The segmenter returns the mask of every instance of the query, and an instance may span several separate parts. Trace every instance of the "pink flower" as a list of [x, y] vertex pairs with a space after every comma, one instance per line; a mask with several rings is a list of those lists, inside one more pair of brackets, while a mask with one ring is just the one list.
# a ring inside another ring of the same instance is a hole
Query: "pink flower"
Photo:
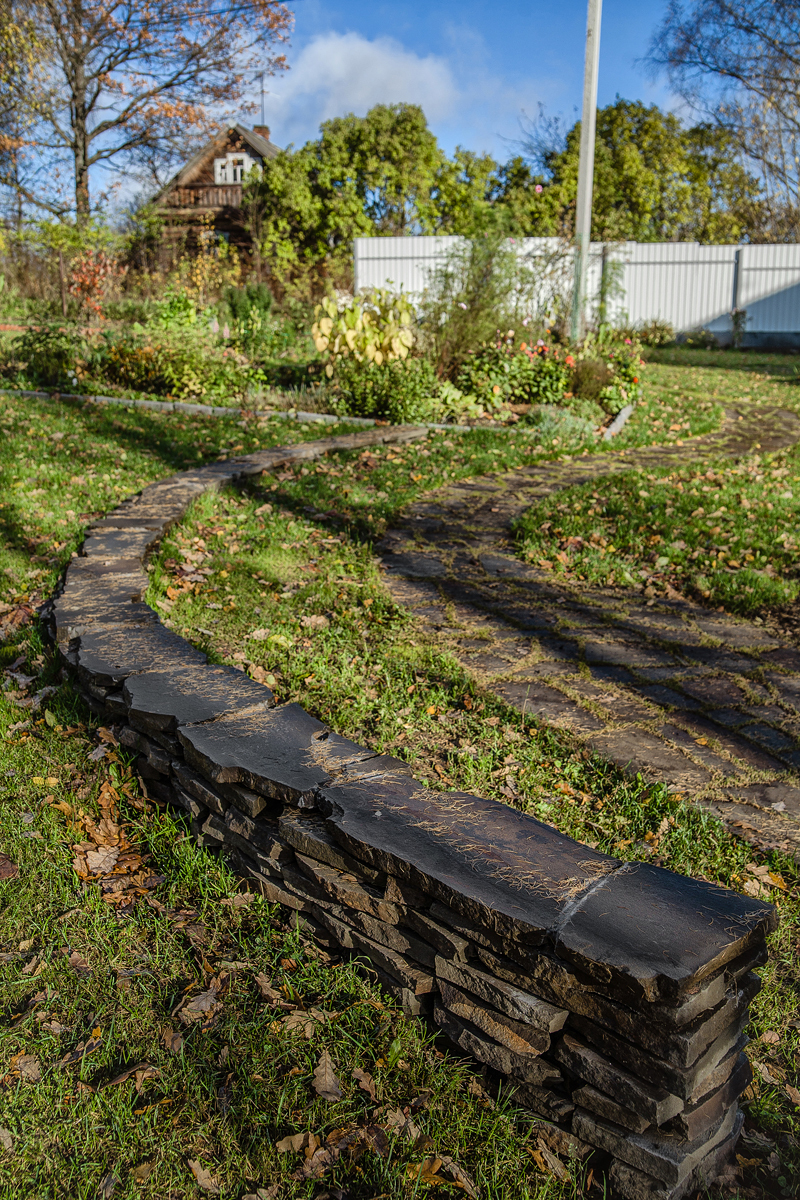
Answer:
[[631, 339], [626, 338], [625, 340], [625, 344], [627, 345], [631, 345], [632, 343]]
[[541, 347], [545, 345], [544, 341], [540, 338], [537, 342], [537, 346]]
[[459, 303], [459, 307], [464, 310], [468, 309], [466, 303], [460, 302]]
[[543, 187], [541, 184], [537, 184], [534, 189], [537, 194], [541, 193], [543, 191]]

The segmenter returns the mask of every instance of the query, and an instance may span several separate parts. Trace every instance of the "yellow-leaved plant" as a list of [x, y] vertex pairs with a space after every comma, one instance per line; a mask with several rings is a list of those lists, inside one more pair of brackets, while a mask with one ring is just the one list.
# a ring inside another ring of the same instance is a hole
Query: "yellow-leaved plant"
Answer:
[[386, 289], [374, 289], [364, 296], [352, 299], [347, 305], [341, 307], [333, 297], [326, 297], [315, 309], [316, 320], [311, 330], [318, 353], [327, 355], [326, 375], [332, 378], [336, 361], [351, 355], [358, 361], [379, 366], [383, 363], [406, 358], [414, 343], [412, 324], [413, 312], [409, 299], [401, 294], [393, 293]]

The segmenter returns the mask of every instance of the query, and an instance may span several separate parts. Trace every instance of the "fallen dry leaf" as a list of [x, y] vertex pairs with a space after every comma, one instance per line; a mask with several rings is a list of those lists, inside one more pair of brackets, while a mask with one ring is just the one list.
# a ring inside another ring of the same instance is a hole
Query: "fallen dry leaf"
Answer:
[[35, 1083], [40, 1081], [41, 1077], [41, 1069], [38, 1058], [34, 1055], [24, 1054], [12, 1060], [12, 1064], [15, 1068], [26, 1081]]
[[177, 1013], [179, 1020], [186, 1025], [201, 1022], [206, 1023], [223, 1007], [218, 998], [217, 988], [213, 987], [201, 993], [184, 1002]]
[[569, 1174], [561, 1161], [545, 1144], [542, 1139], [538, 1139], [538, 1147], [547, 1169], [555, 1178], [562, 1182], [569, 1179]]
[[97, 1193], [101, 1200], [110, 1200], [116, 1187], [118, 1180], [113, 1171], [107, 1173], [100, 1182]]
[[8, 1129], [0, 1127], [0, 1144], [6, 1152], [13, 1153], [13, 1137], [11, 1133]]
[[167, 1026], [163, 1031], [161, 1040], [167, 1049], [173, 1053], [179, 1053], [183, 1046], [184, 1039], [180, 1033]]
[[260, 992], [262, 998], [269, 1001], [274, 1004], [281, 1003], [284, 998], [282, 994], [272, 986], [271, 982], [265, 974], [260, 972], [254, 978]]
[[377, 1098], [374, 1080], [372, 1076], [368, 1073], [357, 1067], [352, 1073], [353, 1078], [355, 1079], [361, 1089], [368, 1094], [375, 1103]]
[[61, 1066], [66, 1066], [71, 1065], [81, 1060], [87, 1055], [92, 1053], [102, 1045], [102, 1039], [99, 1035], [91, 1038], [85, 1042], [80, 1041], [73, 1051], [63, 1057], [59, 1064]]
[[113, 870], [117, 863], [120, 853], [119, 846], [104, 846], [96, 851], [88, 851], [85, 857], [89, 870], [92, 874], [105, 874]]
[[311, 1039], [320, 1024], [324, 1024], [326, 1020], [326, 1013], [313, 1007], [309, 1012], [297, 1011], [283, 1019], [282, 1024], [287, 1032], [293, 1032], [302, 1031], [307, 1039]]
[[301, 617], [301, 624], [304, 628], [314, 630], [323, 630], [328, 628], [330, 623], [328, 618], [323, 615], [312, 614]]
[[478, 1193], [473, 1181], [453, 1159], [447, 1156], [434, 1156], [426, 1157], [420, 1164], [410, 1164], [407, 1168], [407, 1175], [413, 1180], [418, 1180], [433, 1186], [450, 1185], [465, 1191], [472, 1200], [478, 1200]]
[[752, 1060], [752, 1065], [767, 1085], [779, 1086], [779, 1080], [775, 1078], [766, 1065], [757, 1060]]
[[146, 1062], [141, 1062], [125, 1070], [116, 1076], [101, 1087], [102, 1090], [124, 1083], [132, 1076], [144, 1071], [146, 1069], [156, 1074], [158, 1071]]
[[144, 1082], [149, 1079], [157, 1077], [160, 1073], [159, 1069], [149, 1064], [141, 1064], [135, 1072], [136, 1089], [137, 1094], [141, 1094]]
[[793, 1086], [785, 1083], [784, 1089], [788, 1097], [797, 1108], [800, 1109], [800, 1090]]
[[6, 880], [18, 877], [19, 873], [19, 869], [17, 865], [14, 861], [4, 854], [0, 853], [0, 880]]
[[332, 1147], [321, 1146], [293, 1174], [292, 1178], [300, 1180], [321, 1178], [338, 1160], [339, 1152]]
[[253, 902], [255, 898], [254, 893], [246, 892], [236, 894], [232, 897], [220, 900], [220, 905], [238, 908], [247, 906]]
[[[77, 951], [73, 951], [68, 958], [69, 965], [76, 974], [86, 977], [91, 976], [92, 971], [89, 965]], [[61, 952], [66, 954], [66, 949]]]
[[281, 1153], [298, 1153], [309, 1145], [309, 1140], [315, 1136], [307, 1131], [293, 1135], [288, 1135], [276, 1143], [276, 1149]]
[[321, 1098], [331, 1103], [342, 1099], [342, 1095], [339, 1082], [334, 1072], [332, 1061], [328, 1051], [324, 1050], [314, 1071], [312, 1081], [314, 1089]]
[[189, 1159], [188, 1165], [199, 1187], [203, 1190], [212, 1194], [220, 1194], [220, 1187], [209, 1171], [201, 1165], [198, 1161]]
[[386, 1123], [389, 1130], [407, 1138], [420, 1148], [419, 1144], [424, 1135], [411, 1117], [406, 1115], [402, 1108], [386, 1111]]
[[132, 1172], [132, 1178], [135, 1183], [142, 1184], [148, 1180], [153, 1170], [153, 1164], [150, 1162], [143, 1162], [134, 1168]]

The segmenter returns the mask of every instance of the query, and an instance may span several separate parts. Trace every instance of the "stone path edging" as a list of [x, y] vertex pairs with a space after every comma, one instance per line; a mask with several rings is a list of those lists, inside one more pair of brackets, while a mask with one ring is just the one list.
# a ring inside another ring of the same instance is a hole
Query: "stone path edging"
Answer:
[[[218, 418], [241, 415], [254, 410], [235, 407], [207, 405], [180, 401], [158, 401], [72, 393], [10, 389], [0, 389], [2, 395], [61, 400], [77, 400], [96, 405], [106, 404], [190, 415], [203, 415]], [[379, 425], [395, 428], [406, 428], [411, 426], [390, 426], [373, 418], [346, 416], [292, 409], [287, 411], [277, 410], [265, 410], [263, 415], [307, 423], [338, 424], [356, 425], [371, 428]], [[500, 423], [478, 426], [448, 423], [416, 422], [414, 428], [455, 432], [470, 432], [477, 428], [508, 428]]]
[[[262, 411], [236, 407], [206, 405], [179, 401], [159, 401], [58, 392], [0, 389], [0, 395], [53, 399], [78, 400], [97, 405], [108, 404], [190, 415], [204, 415], [218, 418]], [[288, 410], [264, 410], [262, 415], [306, 423], [343, 424], [371, 427], [407, 428], [403, 425], [394, 426], [374, 418], [347, 416], [292, 409]], [[472, 432], [483, 429], [505, 430], [512, 428], [519, 432], [536, 433], [536, 428], [486, 421], [479, 425], [439, 422], [415, 422], [413, 427], [450, 432]], [[603, 434], [603, 440], [608, 441], [620, 432], [634, 410], [633, 404], [622, 409]]]
[[743, 408], [729, 409], [722, 430], [674, 446], [646, 448], [540, 464], [502, 475], [484, 476], [431, 493], [406, 511], [402, 525], [384, 536], [382, 550], [386, 581], [395, 599], [414, 610], [440, 644], [444, 642], [485, 687], [515, 707], [582, 739], [590, 748], [620, 766], [684, 793], [722, 818], [732, 831], [767, 850], [778, 849], [800, 859], [800, 649], [763, 628], [680, 599], [645, 602], [633, 593], [570, 585], [516, 557], [511, 524], [530, 504], [563, 488], [636, 468], [691, 464], [715, 456], [733, 458], [752, 451], [786, 448], [800, 439], [800, 418], [786, 410]]
[[772, 906], [646, 863], [624, 863], [578, 843], [509, 806], [475, 796], [421, 789], [405, 763], [357, 745], [331, 731], [296, 704], [273, 705], [270, 691], [232, 668], [209, 665], [204, 655], [166, 627], [142, 600], [147, 584], [144, 562], [164, 533], [202, 492], [333, 450], [423, 436], [414, 429], [371, 431], [276, 449], [189, 471], [151, 485], [89, 528], [81, 555], [68, 566], [62, 593], [47, 605], [42, 617], [91, 707], [116, 730], [120, 743], [132, 750], [151, 795], [187, 810], [198, 841], [224, 851], [268, 899], [294, 910], [300, 923], [321, 940], [368, 960], [376, 976], [409, 1013], [426, 1013], [458, 1048], [484, 1065], [488, 1081], [512, 1083], [517, 1101], [561, 1128], [565, 1146], [580, 1157], [599, 1151], [608, 1158], [614, 1190], [628, 1200], [676, 1200], [718, 1173], [733, 1151], [743, 1121], [735, 1102], [751, 1078], [743, 1047], [749, 1005], [760, 984], [752, 969], [765, 961], [765, 937], [776, 921]]

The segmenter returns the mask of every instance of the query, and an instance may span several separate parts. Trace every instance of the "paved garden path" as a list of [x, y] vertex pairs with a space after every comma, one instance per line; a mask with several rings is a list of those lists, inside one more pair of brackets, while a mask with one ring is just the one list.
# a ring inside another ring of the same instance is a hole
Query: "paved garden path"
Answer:
[[800, 418], [789, 411], [743, 405], [728, 410], [720, 431], [674, 445], [588, 455], [481, 477], [437, 490], [406, 510], [399, 528], [388, 531], [380, 547], [388, 585], [396, 600], [410, 607], [487, 689], [520, 710], [576, 735], [595, 751], [625, 769], [663, 783], [719, 814], [730, 828], [763, 848], [780, 848], [800, 859], [800, 647], [758, 625], [680, 599], [647, 601], [637, 593], [571, 585], [516, 559], [510, 523], [533, 503], [556, 490], [634, 468], [678, 467], [787, 447], [800, 440]]

